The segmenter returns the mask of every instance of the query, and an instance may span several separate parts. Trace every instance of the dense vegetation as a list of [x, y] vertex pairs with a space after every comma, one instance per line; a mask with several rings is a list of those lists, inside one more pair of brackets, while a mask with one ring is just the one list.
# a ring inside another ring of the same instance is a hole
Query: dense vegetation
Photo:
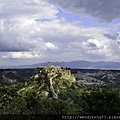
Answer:
[[[62, 75], [58, 74], [53, 82], [55, 83], [53, 86], [56, 92], [60, 91], [57, 93], [59, 97], [58, 99], [54, 99], [51, 94], [49, 88], [48, 78], [46, 76], [46, 72], [45, 75], [39, 77], [35, 79], [31, 78], [27, 82], [23, 83], [19, 83], [8, 86], [6, 85], [0, 85], [0, 115], [9, 115], [7, 114], [16, 115], [26, 115], [30, 114], [34, 115], [38, 114], [47, 115], [61, 115], [59, 114], [66, 115], [115, 115], [119, 115], [120, 113], [120, 95], [119, 90], [114, 87], [112, 88], [102, 88], [98, 86], [94, 88], [90, 88], [84, 87], [77, 83], [73, 83], [65, 79], [60, 80], [60, 76]], [[41, 93], [45, 91], [48, 91], [49, 93], [48, 97], [41, 96]], [[61, 86], [58, 85], [60, 84]]]
[[0, 85], [0, 114], [85, 114], [89, 115], [108, 114], [113, 114], [115, 115], [120, 114], [120, 97], [119, 92], [114, 90], [115, 89], [103, 89], [105, 88], [88, 89], [90, 90], [81, 88], [79, 87], [81, 86], [73, 84], [67, 89], [62, 89], [60, 93], [58, 94], [59, 98], [58, 100], [52, 98], [52, 96], [46, 99], [39, 98], [35, 92], [35, 89], [30, 90], [32, 91], [28, 91], [24, 94], [20, 95], [16, 92], [20, 90], [23, 86], [24, 88], [24, 84], [15, 84], [17, 85], [5, 86]]

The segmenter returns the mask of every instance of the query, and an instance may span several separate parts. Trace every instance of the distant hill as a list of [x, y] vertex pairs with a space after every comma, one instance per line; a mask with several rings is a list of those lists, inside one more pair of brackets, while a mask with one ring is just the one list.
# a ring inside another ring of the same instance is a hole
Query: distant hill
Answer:
[[0, 84], [7, 84], [8, 85], [17, 83], [22, 82], [24, 82], [31, 77], [34, 73], [35, 69], [31, 69], [30, 68], [26, 69], [0, 69]]
[[[102, 61], [94, 62], [87, 61], [81, 60], [83, 61], [78, 61], [64, 62], [51, 62], [51, 65], [58, 65], [62, 67], [74, 68], [78, 68], [81, 69], [79, 68], [86, 69], [120, 69], [120, 62], [115, 62], [109, 61], [111, 62], [107, 61], [109, 62]], [[41, 66], [45, 66], [49, 63], [45, 62], [44, 63], [40, 63], [29, 65], [14, 66], [3, 66], [0, 68], [35, 68]]]

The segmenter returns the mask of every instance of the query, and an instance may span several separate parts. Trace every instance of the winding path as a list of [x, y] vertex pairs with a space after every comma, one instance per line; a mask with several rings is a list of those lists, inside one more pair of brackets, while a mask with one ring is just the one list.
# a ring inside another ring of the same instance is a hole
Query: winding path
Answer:
[[53, 97], [53, 98], [58, 99], [58, 95], [55, 93], [52, 83], [52, 79], [58, 75], [56, 75], [50, 78], [50, 89], [52, 93]]

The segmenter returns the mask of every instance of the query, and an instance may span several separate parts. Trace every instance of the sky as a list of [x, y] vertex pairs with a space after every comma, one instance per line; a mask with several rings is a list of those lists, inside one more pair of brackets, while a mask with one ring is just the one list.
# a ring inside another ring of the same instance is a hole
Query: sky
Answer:
[[50, 61], [54, 62], [57, 61], [72, 61], [76, 60], [99, 61], [113, 61], [120, 62], [120, 0], [0, 0], [0, 66], [26, 65], [45, 62]]

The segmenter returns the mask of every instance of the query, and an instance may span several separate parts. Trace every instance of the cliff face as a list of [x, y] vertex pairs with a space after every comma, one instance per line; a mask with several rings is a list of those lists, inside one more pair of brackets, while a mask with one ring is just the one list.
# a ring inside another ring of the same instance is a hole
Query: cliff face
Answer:
[[40, 96], [38, 97], [45, 99], [43, 98], [53, 97], [55, 99], [59, 99], [59, 95], [58, 95], [62, 89], [67, 89], [65, 88], [71, 87], [72, 83], [75, 83], [76, 81], [74, 76], [69, 69], [65, 68], [61, 68], [60, 66], [52, 66], [48, 65], [50, 66], [45, 66], [37, 68], [35, 71], [33, 76], [25, 83], [26, 87], [18, 91], [19, 94], [22, 94], [26, 92], [27, 91], [34, 89], [35, 92], [36, 90], [37, 96]]

